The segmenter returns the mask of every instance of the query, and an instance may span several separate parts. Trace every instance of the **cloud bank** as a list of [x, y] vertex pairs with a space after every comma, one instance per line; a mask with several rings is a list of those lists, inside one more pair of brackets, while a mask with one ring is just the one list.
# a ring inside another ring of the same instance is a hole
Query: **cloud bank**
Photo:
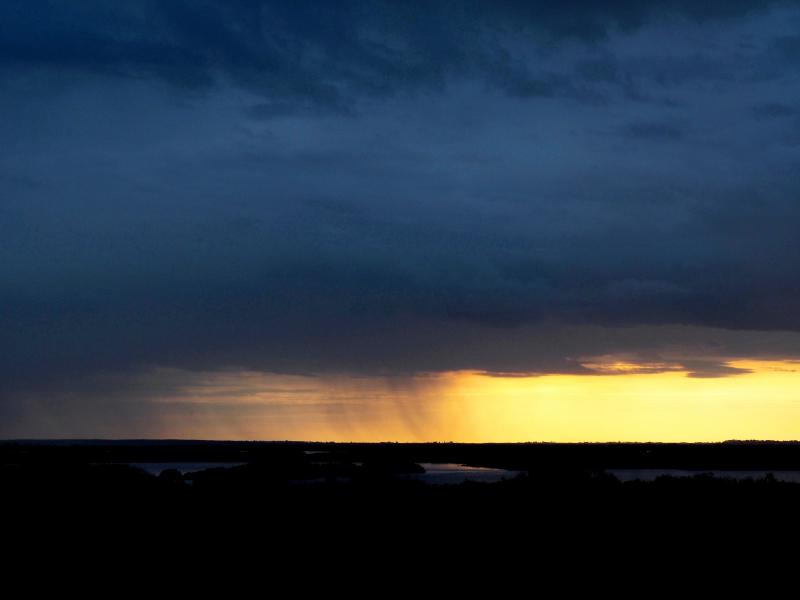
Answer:
[[725, 364], [732, 356], [800, 357], [800, 168], [800, 7], [797, 2], [533, 2], [517, 3], [249, 2], [9, 2], [0, 6], [0, 187], [0, 393], [9, 412], [29, 388], [60, 389], [97, 374], [157, 367], [204, 370], [232, 367], [282, 373], [408, 374], [466, 369], [494, 373], [583, 373], [592, 357], [619, 356], [646, 364], [678, 365], [699, 376], [735, 374]]

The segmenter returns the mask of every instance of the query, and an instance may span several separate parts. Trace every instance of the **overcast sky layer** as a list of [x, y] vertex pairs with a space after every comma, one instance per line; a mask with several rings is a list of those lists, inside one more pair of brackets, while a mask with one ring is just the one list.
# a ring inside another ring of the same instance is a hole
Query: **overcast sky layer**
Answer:
[[33, 394], [92, 396], [97, 378], [113, 372], [119, 386], [140, 390], [142, 373], [158, 368], [205, 372], [234, 369], [286, 374], [410, 375], [469, 369], [500, 374], [591, 373], [598, 359], [637, 362], [644, 371], [681, 368], [698, 377], [736, 375], [732, 357], [800, 359], [800, 3], [791, 1], [435, 2], [83, 1], [5, 0], [0, 6], [0, 410], [9, 424]]

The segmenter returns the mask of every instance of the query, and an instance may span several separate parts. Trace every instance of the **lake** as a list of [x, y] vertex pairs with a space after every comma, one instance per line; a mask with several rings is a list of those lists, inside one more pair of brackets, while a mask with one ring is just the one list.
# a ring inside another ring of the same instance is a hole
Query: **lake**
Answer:
[[[452, 463], [418, 463], [425, 469], [425, 473], [402, 475], [403, 478], [418, 480], [433, 484], [457, 484], [467, 481], [472, 481], [490, 483], [515, 477], [520, 471], [492, 468], [474, 467]], [[175, 469], [183, 474], [195, 472], [213, 468], [228, 468], [241, 465], [246, 463], [220, 462], [154, 462], [152, 463], [128, 463], [132, 466], [142, 469], [150, 474], [157, 475], [168, 469]]]
[[516, 477], [521, 472], [495, 468], [474, 467], [452, 463], [418, 463], [425, 469], [425, 473], [404, 475], [405, 478], [419, 480], [432, 484], [457, 484], [469, 481], [491, 483]]
[[131, 466], [139, 468], [153, 475], [158, 475], [163, 471], [171, 469], [176, 469], [182, 474], [200, 471], [213, 468], [226, 468], [243, 465], [247, 463], [235, 462], [161, 462], [159, 463], [154, 462], [150, 463], [129, 463]]
[[[475, 467], [454, 463], [418, 463], [425, 469], [425, 473], [403, 475], [400, 477], [438, 485], [457, 484], [469, 481], [491, 483], [516, 477], [520, 471], [495, 468]], [[607, 469], [606, 472], [615, 476], [621, 481], [654, 481], [658, 476], [691, 477], [702, 474], [710, 474], [715, 477], [741, 480], [749, 478], [760, 479], [771, 473], [777, 481], [800, 483], [800, 471], [738, 470], [693, 470], [671, 469]], [[247, 464], [240, 462], [157, 462], [147, 463], [128, 463], [153, 475], [158, 475], [164, 470], [175, 469], [184, 474], [215, 468], [228, 468]]]

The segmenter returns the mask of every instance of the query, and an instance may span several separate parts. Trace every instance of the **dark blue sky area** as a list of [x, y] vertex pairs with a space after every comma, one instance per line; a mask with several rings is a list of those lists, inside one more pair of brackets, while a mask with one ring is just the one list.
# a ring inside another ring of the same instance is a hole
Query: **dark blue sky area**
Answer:
[[152, 367], [211, 370], [234, 367], [286, 373], [402, 374], [459, 369], [522, 373], [583, 372], [582, 356], [622, 355], [646, 362], [677, 361], [699, 376], [727, 375], [729, 357], [800, 357], [800, 3], [729, 1], [497, 2], [141, 1], [137, 2], [5, 0], [0, 6], [0, 416], [13, 413], [32, 390], [70, 388], [102, 372], [129, 373]]

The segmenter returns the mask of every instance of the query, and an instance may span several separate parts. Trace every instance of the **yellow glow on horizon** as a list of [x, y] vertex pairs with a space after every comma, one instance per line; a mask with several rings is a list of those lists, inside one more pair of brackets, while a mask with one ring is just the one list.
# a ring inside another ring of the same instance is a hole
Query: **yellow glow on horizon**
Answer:
[[298, 376], [236, 371], [199, 373], [165, 370], [150, 375], [173, 382], [173, 395], [149, 399], [158, 420], [144, 424], [145, 436], [217, 439], [258, 439], [372, 442], [389, 441], [523, 442], [528, 441], [580, 442], [603, 441], [720, 441], [728, 439], [800, 440], [800, 361], [735, 360], [726, 365], [743, 370], [740, 374], [713, 378], [690, 377], [686, 372], [665, 364], [661, 373], [658, 366], [613, 361], [594, 365], [598, 374], [501, 377], [472, 372], [453, 372], [408, 378], [337, 376]]
[[800, 439], [800, 364], [789, 361], [742, 361], [730, 361], [729, 366], [753, 371], [734, 376], [711, 378], [691, 378], [686, 372], [638, 373], [611, 375], [557, 375], [505, 378], [469, 373], [454, 374], [448, 393], [448, 404], [453, 411], [457, 405], [469, 414], [468, 424], [460, 436], [471, 441], [559, 441], [563, 442], [604, 441], [718, 441], [729, 439]]

